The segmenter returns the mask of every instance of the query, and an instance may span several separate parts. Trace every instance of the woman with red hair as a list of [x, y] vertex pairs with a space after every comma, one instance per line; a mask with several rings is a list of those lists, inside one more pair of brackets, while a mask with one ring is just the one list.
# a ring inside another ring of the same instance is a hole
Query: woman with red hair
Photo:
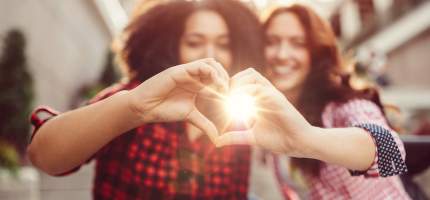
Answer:
[[406, 172], [404, 147], [398, 136], [390, 127], [384, 115], [382, 106], [375, 89], [356, 90], [349, 83], [349, 75], [342, 71], [343, 66], [333, 30], [309, 7], [299, 5], [275, 9], [263, 24], [266, 42], [265, 51], [267, 63], [267, 76], [271, 83], [254, 70], [243, 71], [231, 78], [231, 86], [241, 88], [256, 95], [262, 109], [252, 128], [243, 132], [232, 132], [219, 137], [218, 145], [237, 143], [251, 143], [294, 157], [291, 163], [303, 173], [312, 199], [409, 199], [397, 175]]

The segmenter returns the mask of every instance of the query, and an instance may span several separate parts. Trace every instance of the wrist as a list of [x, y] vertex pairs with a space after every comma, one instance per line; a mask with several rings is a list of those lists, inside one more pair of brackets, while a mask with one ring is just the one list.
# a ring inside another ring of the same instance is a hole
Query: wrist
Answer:
[[312, 158], [317, 159], [319, 154], [319, 148], [317, 145], [322, 142], [319, 142], [322, 128], [317, 127], [310, 124], [297, 110], [296, 110], [289, 107], [282, 109], [280, 116], [281, 116], [281, 122], [278, 124], [282, 124], [284, 126], [282, 128], [286, 134], [284, 134], [284, 140], [286, 144], [286, 152], [290, 155], [295, 157], [304, 158]]
[[304, 128], [303, 132], [299, 136], [297, 141], [298, 151], [299, 157], [306, 158], [317, 159], [321, 159], [321, 155], [320, 146], [323, 143], [320, 136], [321, 136], [323, 129], [315, 126], [309, 125], [308, 127]]
[[117, 92], [114, 96], [118, 99], [119, 104], [122, 105], [122, 106], [127, 117], [127, 119], [130, 123], [130, 125], [134, 128], [144, 123], [145, 123], [144, 116], [143, 118], [143, 113], [145, 113], [141, 108], [137, 108], [133, 102], [133, 95], [131, 91], [124, 90], [124, 91]]

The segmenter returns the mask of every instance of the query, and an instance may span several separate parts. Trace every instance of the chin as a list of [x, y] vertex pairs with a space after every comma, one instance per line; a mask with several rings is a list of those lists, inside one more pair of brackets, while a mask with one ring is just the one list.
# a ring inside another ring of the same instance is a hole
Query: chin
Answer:
[[289, 90], [294, 87], [295, 83], [289, 78], [289, 80], [288, 80], [281, 78], [276, 80], [273, 80], [274, 87], [275, 86], [278, 90], [285, 91]]

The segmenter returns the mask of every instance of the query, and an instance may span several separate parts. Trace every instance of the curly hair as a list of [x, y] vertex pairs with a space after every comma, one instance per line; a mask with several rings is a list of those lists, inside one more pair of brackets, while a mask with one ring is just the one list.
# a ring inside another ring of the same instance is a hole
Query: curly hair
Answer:
[[255, 13], [239, 1], [233, 0], [210, 0], [200, 1], [170, 0], [159, 3], [143, 12], [136, 14], [126, 28], [123, 35], [125, 39], [121, 47], [117, 52], [127, 73], [127, 76], [132, 80], [144, 81], [167, 68], [179, 64], [179, 46], [180, 38], [184, 31], [185, 22], [191, 14], [199, 10], [210, 10], [219, 14], [225, 21], [228, 27], [233, 60], [231, 72], [236, 72], [245, 67], [262, 67], [264, 63], [263, 42], [263, 34], [259, 20]]

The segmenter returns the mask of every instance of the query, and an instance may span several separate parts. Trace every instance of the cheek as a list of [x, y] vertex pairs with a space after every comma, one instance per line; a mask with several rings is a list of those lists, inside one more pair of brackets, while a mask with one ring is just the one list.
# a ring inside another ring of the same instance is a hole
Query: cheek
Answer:
[[273, 47], [266, 47], [265, 50], [265, 56], [267, 61], [270, 62], [275, 59], [276, 53], [276, 49]]
[[302, 68], [302, 74], [303, 72], [306, 77], [309, 72], [311, 67], [311, 62], [310, 55], [307, 50], [303, 50], [298, 53], [298, 57], [300, 61], [300, 64]]
[[215, 59], [223, 65], [226, 70], [230, 69], [233, 62], [232, 56], [230, 52], [231, 51], [221, 51]]
[[179, 52], [179, 59], [181, 64], [186, 63], [192, 62], [192, 61], [196, 60], [196, 54], [195, 50], [192, 49], [187, 47], [184, 45], [180, 45]]

